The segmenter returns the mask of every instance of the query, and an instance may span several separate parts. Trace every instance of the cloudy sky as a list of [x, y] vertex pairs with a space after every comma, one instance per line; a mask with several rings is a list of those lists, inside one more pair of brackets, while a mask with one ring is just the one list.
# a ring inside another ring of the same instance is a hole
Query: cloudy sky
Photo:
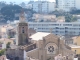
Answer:
[[[1, 1], [6, 1], [7, 3], [12, 2], [20, 3], [23, 2], [27, 1], [26, 2], [31, 0], [0, 0]], [[55, 0], [49, 0], [47, 1], [53, 2]], [[36, 1], [38, 0], [33, 0]]]

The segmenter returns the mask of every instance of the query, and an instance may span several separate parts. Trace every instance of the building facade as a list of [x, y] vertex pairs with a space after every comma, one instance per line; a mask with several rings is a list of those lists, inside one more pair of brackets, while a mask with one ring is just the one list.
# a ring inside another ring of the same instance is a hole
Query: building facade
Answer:
[[56, 0], [57, 6], [59, 10], [64, 10], [62, 11], [68, 12], [72, 9], [76, 7], [76, 2], [75, 1], [77, 0]]
[[76, 9], [80, 10], [80, 0], [75, 0], [76, 8]]
[[6, 54], [7, 58], [11, 60], [26, 60], [24, 57], [25, 54], [23, 49], [7, 49]]
[[73, 8], [74, 9], [80, 10], [80, 1], [78, 0], [56, 0], [56, 8], [57, 6], [58, 10], [62, 10], [66, 12], [70, 12]]
[[[78, 22], [28, 22], [28, 28], [30, 28], [36, 30], [38, 32], [51, 32], [57, 35], [67, 35], [65, 36], [69, 35], [74, 36], [80, 35], [80, 23]], [[11, 24], [15, 26], [15, 23], [13, 23]]]
[[77, 55], [77, 54], [80, 55], [80, 46], [76, 45], [72, 45], [70, 46], [72, 51]]
[[76, 36], [76, 35], [80, 35], [80, 23], [78, 22], [62, 22], [64, 23], [55, 22], [57, 23], [53, 22], [28, 22], [29, 26], [29, 28], [35, 29], [37, 32], [51, 32], [57, 35], [67, 35], [65, 36], [69, 35]]
[[[62, 59], [64, 55], [65, 57], [68, 56], [68, 59], [71, 60], [73, 59], [73, 54], [74, 54], [67, 45], [64, 44], [64, 40], [61, 40], [60, 37], [57, 36], [53, 34], [41, 32], [37, 32], [39, 33], [35, 33], [34, 35], [30, 36], [31, 40], [31, 42], [36, 43], [36, 46], [37, 48], [27, 52], [27, 56], [31, 59], [38, 60], [46, 60], [50, 59], [54, 60], [55, 56], [58, 56], [56, 55], [61, 54], [62, 55]], [[36, 37], [36, 38], [35, 39], [35, 37]], [[65, 53], [65, 51], [66, 51], [66, 52]]]
[[33, 10], [39, 13], [49, 13], [55, 10], [55, 3], [54, 2], [42, 1], [37, 1], [32, 4]]
[[78, 46], [80, 46], [80, 36], [76, 36], [73, 40], [73, 43]]

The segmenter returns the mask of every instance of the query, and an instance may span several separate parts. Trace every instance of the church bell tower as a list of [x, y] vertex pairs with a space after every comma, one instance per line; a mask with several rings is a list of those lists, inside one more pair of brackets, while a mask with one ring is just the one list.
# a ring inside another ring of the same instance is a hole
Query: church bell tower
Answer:
[[17, 36], [16, 45], [24, 45], [28, 44], [28, 23], [26, 23], [25, 19], [26, 21], [25, 16], [25, 15], [23, 11], [20, 13], [19, 22], [17, 26]]

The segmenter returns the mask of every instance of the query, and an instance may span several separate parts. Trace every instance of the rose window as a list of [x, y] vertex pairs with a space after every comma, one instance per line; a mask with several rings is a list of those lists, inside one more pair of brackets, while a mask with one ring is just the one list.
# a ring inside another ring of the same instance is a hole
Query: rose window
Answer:
[[54, 51], [54, 47], [53, 46], [49, 46], [48, 49], [49, 52], [53, 53]]

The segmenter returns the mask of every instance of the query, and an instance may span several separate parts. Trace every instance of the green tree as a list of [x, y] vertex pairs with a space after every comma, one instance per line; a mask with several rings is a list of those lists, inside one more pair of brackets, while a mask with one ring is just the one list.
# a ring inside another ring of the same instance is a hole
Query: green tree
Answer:
[[74, 17], [73, 14], [67, 12], [59, 11], [56, 10], [56, 11], [49, 13], [52, 14], [56, 15], [56, 17], [63, 16], [65, 16], [65, 21], [68, 22], [73, 22], [77, 20], [77, 17]]
[[74, 21], [72, 22], [77, 21], [77, 17], [73, 16], [72, 15], [71, 21]]
[[72, 15], [70, 14], [65, 14], [65, 21], [67, 22], [71, 22]]
[[1, 13], [4, 17], [6, 23], [7, 20], [9, 20], [13, 21], [15, 17], [15, 13], [20, 13], [22, 8], [23, 7], [21, 7], [17, 5], [6, 5], [5, 7], [1, 8]]
[[11, 48], [10, 47], [11, 42], [8, 42], [6, 46], [7, 48]]
[[65, 14], [65, 21], [68, 22], [72, 22], [77, 21], [77, 17], [75, 17], [71, 14], [67, 13], [69, 14]]
[[3, 50], [0, 50], [0, 56], [4, 55], [5, 51], [5, 49], [1, 49]]

